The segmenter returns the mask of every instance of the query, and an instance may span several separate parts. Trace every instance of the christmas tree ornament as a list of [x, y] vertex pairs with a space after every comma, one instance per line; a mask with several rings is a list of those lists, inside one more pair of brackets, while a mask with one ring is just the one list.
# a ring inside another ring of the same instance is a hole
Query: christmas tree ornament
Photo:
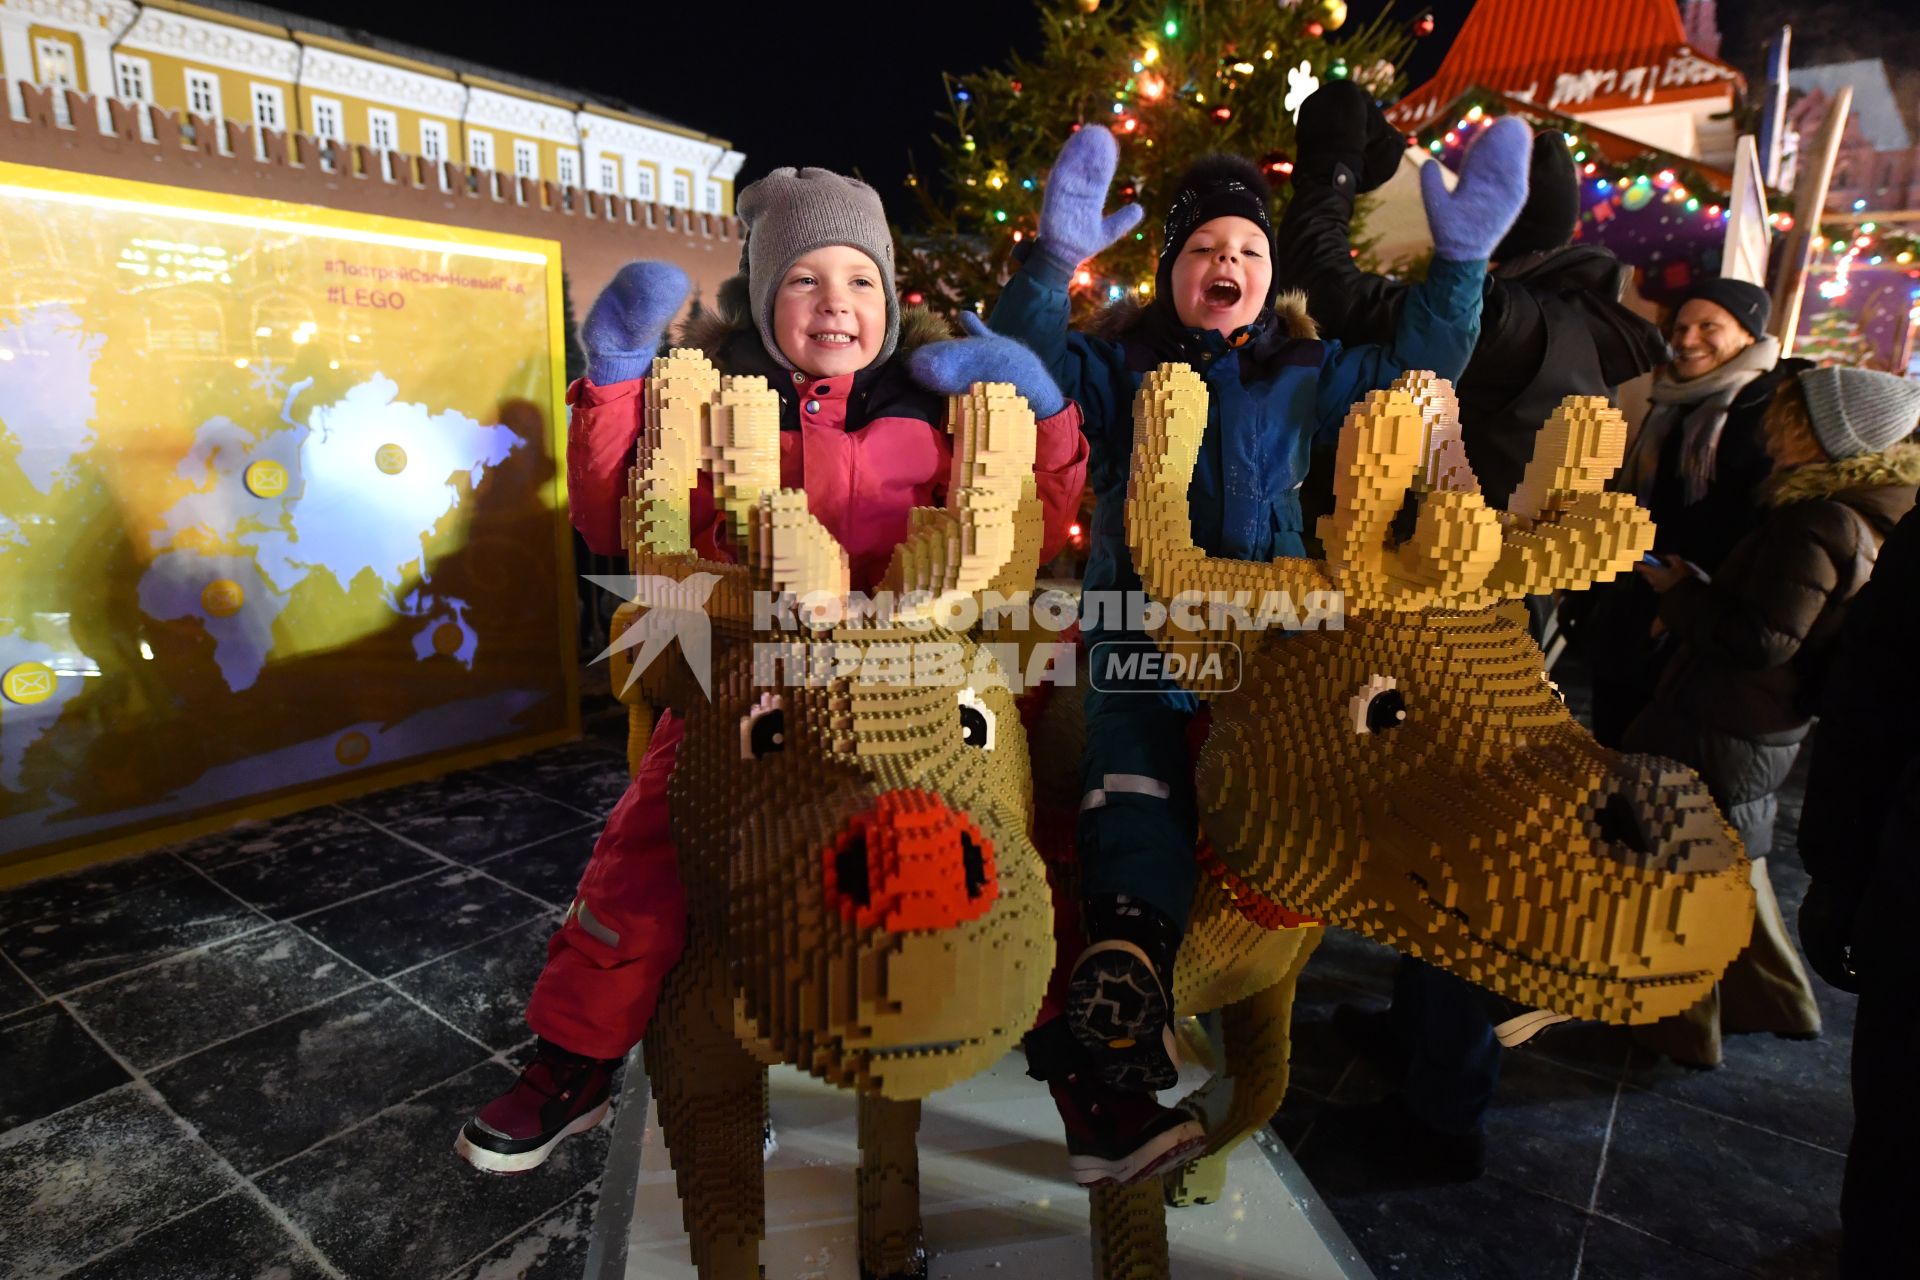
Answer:
[[1328, 30], [1338, 30], [1343, 26], [1348, 16], [1348, 5], [1345, 0], [1326, 0], [1322, 6], [1323, 20]]
[[1307, 23], [1305, 28], [1306, 34], [1313, 38], [1321, 38], [1325, 33], [1325, 27], [1319, 20], [1314, 20]]
[[1273, 150], [1265, 153], [1260, 160], [1261, 170], [1271, 188], [1276, 188], [1290, 181], [1294, 168], [1291, 157], [1283, 151]]
[[1082, 12], [1087, 15], [1091, 15], [1097, 11], [1100, 4], [1100, 0], [1079, 0], [1079, 6]]
[[1411, 32], [1417, 38], [1424, 38], [1432, 34], [1435, 28], [1435, 20], [1431, 10], [1425, 10], [1415, 17], [1410, 25]]

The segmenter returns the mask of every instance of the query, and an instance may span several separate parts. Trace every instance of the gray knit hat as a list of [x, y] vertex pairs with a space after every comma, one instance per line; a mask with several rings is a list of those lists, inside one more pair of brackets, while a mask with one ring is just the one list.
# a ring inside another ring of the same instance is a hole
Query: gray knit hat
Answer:
[[1850, 367], [1822, 367], [1802, 373], [1798, 381], [1806, 400], [1814, 434], [1828, 457], [1838, 460], [1862, 454], [1880, 453], [1914, 433], [1920, 425], [1920, 383], [1889, 373]]
[[869, 185], [826, 169], [782, 167], [744, 188], [737, 197], [736, 210], [748, 229], [741, 263], [747, 275], [751, 312], [769, 355], [788, 369], [793, 367], [776, 343], [772, 327], [774, 296], [789, 267], [804, 254], [829, 245], [845, 245], [866, 253], [878, 265], [887, 297], [887, 331], [876, 362], [883, 362], [894, 353], [899, 333], [899, 305], [896, 292], [894, 249], [885, 213], [878, 194]]

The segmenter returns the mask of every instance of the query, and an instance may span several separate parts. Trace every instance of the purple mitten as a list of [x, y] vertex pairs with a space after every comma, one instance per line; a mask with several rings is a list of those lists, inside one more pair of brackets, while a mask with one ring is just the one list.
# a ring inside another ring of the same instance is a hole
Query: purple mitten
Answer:
[[587, 359], [586, 377], [598, 386], [644, 377], [649, 368], [667, 327], [689, 293], [690, 283], [684, 271], [668, 262], [636, 261], [623, 267], [593, 302], [580, 332]]
[[1037, 419], [1046, 419], [1062, 411], [1066, 399], [1035, 353], [1019, 342], [993, 333], [975, 313], [962, 312], [962, 324], [970, 336], [921, 346], [910, 355], [909, 368], [914, 379], [928, 389], [944, 395], [961, 394], [977, 381], [1011, 383], [1031, 408]]
[[1457, 187], [1449, 193], [1436, 163], [1424, 164], [1421, 174], [1422, 196], [1438, 257], [1458, 262], [1486, 261], [1500, 243], [1522, 209], [1527, 196], [1532, 135], [1524, 121], [1512, 116], [1495, 120], [1471, 145], [1462, 159]]
[[1144, 216], [1144, 210], [1132, 203], [1103, 218], [1102, 211], [1118, 159], [1118, 144], [1108, 128], [1086, 124], [1068, 138], [1046, 180], [1037, 238], [1028, 269], [1041, 269], [1055, 285], [1067, 283], [1077, 266], [1132, 231]]

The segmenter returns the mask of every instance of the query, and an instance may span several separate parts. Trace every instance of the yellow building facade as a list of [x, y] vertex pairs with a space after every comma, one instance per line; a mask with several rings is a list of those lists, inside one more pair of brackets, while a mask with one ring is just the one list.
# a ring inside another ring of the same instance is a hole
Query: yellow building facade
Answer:
[[728, 141], [609, 102], [571, 95], [561, 86], [540, 86], [423, 51], [370, 47], [323, 23], [246, 4], [244, 13], [176, 0], [0, 0], [0, 76], [9, 82], [7, 110], [21, 110], [14, 81], [69, 88], [106, 97], [191, 116], [232, 120], [256, 128], [298, 133], [709, 213], [732, 215], [734, 179], [745, 158]]

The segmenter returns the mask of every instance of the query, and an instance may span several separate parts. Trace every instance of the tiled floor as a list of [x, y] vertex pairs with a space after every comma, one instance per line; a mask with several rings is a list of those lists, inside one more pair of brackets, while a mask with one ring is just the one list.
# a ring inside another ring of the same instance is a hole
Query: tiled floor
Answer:
[[[1304, 972], [1295, 1014], [1293, 1090], [1274, 1125], [1378, 1276], [1434, 1280], [1729, 1280], [1741, 1276], [1817, 1280], [1837, 1274], [1839, 1191], [1852, 1118], [1848, 1077], [1855, 1000], [1814, 979], [1826, 1025], [1821, 1040], [1795, 1043], [1768, 1036], [1729, 1036], [1722, 1068], [1695, 1072], [1632, 1048], [1624, 1031], [1592, 1025], [1546, 1033], [1538, 1047], [1507, 1053], [1489, 1124], [1489, 1174], [1470, 1185], [1390, 1189], [1376, 1184], [1350, 1152], [1314, 1138], [1328, 1107], [1363, 1102], [1385, 1094], [1391, 1082], [1335, 1035], [1327, 1019], [1342, 1001], [1384, 1007], [1395, 960], [1392, 952], [1335, 930]], [[1795, 844], [1803, 774], [1797, 772], [1784, 795], [1770, 873], [1790, 926], [1807, 881]], [[1579, 710], [1578, 674], [1571, 673], [1568, 700]]]
[[604, 814], [625, 786], [625, 761], [609, 745], [593, 740], [372, 796], [0, 894], [0, 1276], [138, 1280], [340, 1280], [572, 1280], [582, 1274], [607, 1130], [568, 1142], [538, 1175], [508, 1179], [479, 1176], [451, 1156], [452, 1135], [470, 1110], [508, 1084], [531, 1041], [521, 1016], [551, 930], [570, 899]]
[[[437, 1280], [575, 1280], [584, 1264], [608, 1130], [570, 1141], [539, 1175], [485, 1179], [454, 1160], [448, 1148], [460, 1119], [507, 1084], [528, 1043], [520, 1012], [543, 955], [543, 939], [571, 895], [603, 815], [625, 786], [624, 760], [594, 740], [354, 801], [0, 895], [0, 1276], [134, 1280]], [[1831, 1276], [1837, 1244], [1837, 1195], [1851, 1115], [1846, 1079], [1853, 1001], [1819, 985], [1828, 1031], [1817, 1043], [1734, 1037], [1722, 1070], [1698, 1074], [1633, 1053], [1619, 1032], [1584, 1028], [1552, 1033], [1539, 1049], [1510, 1054], [1491, 1124], [1493, 1172], [1469, 1186], [1398, 1190], [1369, 1185], [1351, 1155], [1313, 1137], [1325, 1108], [1375, 1097], [1388, 1081], [1344, 1047], [1326, 1021], [1340, 1001], [1383, 1001], [1394, 958], [1382, 948], [1339, 934], [1322, 947], [1303, 979], [1296, 1016], [1294, 1090], [1275, 1125], [1378, 1275], [1426, 1280], [1713, 1280]], [[1793, 843], [1798, 790], [1784, 803], [1773, 878], [1790, 917], [1806, 884]]]

